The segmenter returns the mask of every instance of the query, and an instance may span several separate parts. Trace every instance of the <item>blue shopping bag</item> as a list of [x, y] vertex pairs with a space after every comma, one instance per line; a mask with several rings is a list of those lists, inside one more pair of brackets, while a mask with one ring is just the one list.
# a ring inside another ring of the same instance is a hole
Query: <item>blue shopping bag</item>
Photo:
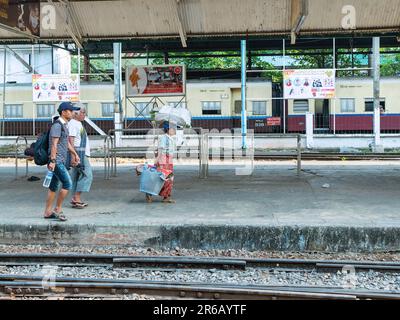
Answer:
[[150, 167], [146, 164], [143, 168], [143, 171], [141, 175], [140, 184], [140, 192], [141, 192], [153, 195], [158, 195], [160, 192], [165, 182], [163, 178], [163, 174], [162, 173], [157, 171], [155, 167]]

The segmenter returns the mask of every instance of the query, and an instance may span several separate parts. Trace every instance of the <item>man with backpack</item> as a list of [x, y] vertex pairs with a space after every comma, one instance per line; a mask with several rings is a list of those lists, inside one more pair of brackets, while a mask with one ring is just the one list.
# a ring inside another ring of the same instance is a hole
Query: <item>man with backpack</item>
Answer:
[[[49, 170], [54, 172], [49, 188], [44, 215], [44, 219], [55, 219], [61, 221], [67, 221], [66, 217], [62, 214], [62, 204], [72, 186], [72, 181], [68, 171], [70, 165], [77, 165], [80, 161], [80, 159], [74, 148], [69, 141], [69, 133], [67, 125], [73, 116], [73, 111], [78, 111], [79, 109], [69, 102], [64, 102], [59, 105], [58, 112], [60, 116], [53, 124], [48, 134], [48, 153], [49, 157], [47, 166]], [[56, 193], [58, 190], [61, 183], [61, 189], [58, 195], [56, 205], [54, 209], [52, 209], [53, 203], [56, 197]]]

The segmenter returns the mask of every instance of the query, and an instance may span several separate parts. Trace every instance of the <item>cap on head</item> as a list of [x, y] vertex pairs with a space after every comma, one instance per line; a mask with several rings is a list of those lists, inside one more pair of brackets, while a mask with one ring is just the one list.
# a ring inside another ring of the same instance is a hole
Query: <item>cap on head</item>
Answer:
[[169, 123], [170, 122], [167, 121], [163, 122], [163, 128], [164, 130], [168, 130], [170, 127]]
[[59, 105], [58, 109], [58, 113], [59, 111], [60, 115], [62, 111], [66, 110], [77, 111], [81, 109], [77, 107], [76, 107], [70, 102], [63, 102]]

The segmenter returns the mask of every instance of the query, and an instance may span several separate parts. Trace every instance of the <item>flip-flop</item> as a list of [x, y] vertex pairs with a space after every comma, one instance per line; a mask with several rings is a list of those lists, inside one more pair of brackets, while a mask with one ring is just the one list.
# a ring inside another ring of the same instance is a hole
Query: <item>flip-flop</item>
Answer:
[[31, 177], [27, 179], [27, 180], [31, 182], [35, 181], [39, 181], [41, 179], [35, 176], [31, 176]]
[[88, 205], [88, 203], [80, 202], [72, 201], [70, 202], [72, 206], [77, 205], [81, 207], [87, 207]]
[[163, 199], [165, 200], [162, 200], [163, 203], [174, 204], [176, 203], [176, 201], [171, 199], [167, 200]]
[[152, 197], [150, 195], [146, 195], [146, 202], [148, 203], [152, 203], [153, 201]]
[[81, 203], [76, 203], [78, 202], [72, 204], [72, 208], [79, 209], [81, 209], [86, 208], [84, 207], [86, 206]]
[[55, 219], [61, 221], [67, 221], [67, 218], [61, 213], [63, 212], [58, 213], [54, 211], [53, 211], [51, 215], [50, 216], [46, 216], [43, 218], [48, 219]]

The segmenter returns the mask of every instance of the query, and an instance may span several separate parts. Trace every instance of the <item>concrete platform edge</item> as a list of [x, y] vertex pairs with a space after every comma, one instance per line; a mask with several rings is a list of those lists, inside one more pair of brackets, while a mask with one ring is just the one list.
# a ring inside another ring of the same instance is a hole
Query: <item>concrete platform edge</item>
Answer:
[[150, 246], [156, 248], [172, 248], [176, 247], [192, 249], [235, 249], [304, 252], [369, 252], [396, 251], [400, 249], [400, 228], [325, 226], [261, 226], [215, 225], [120, 225], [109, 226], [87, 225], [51, 223], [47, 225], [24, 225], [20, 224], [6, 225], [0, 225], [0, 244], [50, 244], [81, 245], [118, 245], [144, 247]]

